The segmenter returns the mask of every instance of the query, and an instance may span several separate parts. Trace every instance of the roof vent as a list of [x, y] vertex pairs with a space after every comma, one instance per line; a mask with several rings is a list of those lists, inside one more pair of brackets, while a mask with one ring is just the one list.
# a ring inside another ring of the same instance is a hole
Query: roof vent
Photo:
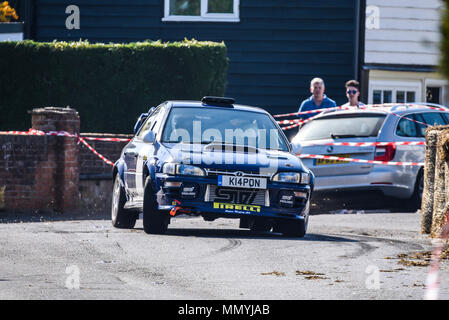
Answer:
[[234, 102], [235, 104], [235, 99], [226, 97], [204, 96], [201, 101], [203, 104], [216, 106], [225, 107], [231, 107], [232, 109]]

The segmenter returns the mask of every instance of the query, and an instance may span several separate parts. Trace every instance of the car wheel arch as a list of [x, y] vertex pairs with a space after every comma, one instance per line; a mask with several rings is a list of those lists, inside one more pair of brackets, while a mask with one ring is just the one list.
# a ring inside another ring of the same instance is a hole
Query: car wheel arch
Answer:
[[153, 188], [155, 191], [156, 189], [155, 183], [154, 185], [156, 169], [154, 164], [151, 164], [151, 161], [147, 160], [144, 164], [143, 166], [142, 177], [142, 182], [144, 187], [147, 177], [149, 177]]
[[112, 176], [113, 180], [115, 180], [117, 174], [121, 175], [120, 176], [120, 179], [123, 187], [124, 185], [125, 187], [124, 178], [124, 168], [123, 164], [119, 163], [118, 162], [115, 166], [114, 164]]
[[424, 167], [420, 167], [418, 171], [416, 176], [415, 183], [418, 185], [420, 181], [419, 182], [420, 177], [423, 181], [424, 183]]

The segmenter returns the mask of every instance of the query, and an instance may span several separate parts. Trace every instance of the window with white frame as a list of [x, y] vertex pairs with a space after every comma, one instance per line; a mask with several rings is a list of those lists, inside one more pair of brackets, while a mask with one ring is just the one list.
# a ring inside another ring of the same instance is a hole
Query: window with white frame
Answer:
[[199, 22], [203, 21], [208, 22], [239, 22], [239, 0], [165, 0], [164, 15], [162, 21], [195, 21]]
[[374, 80], [370, 82], [369, 91], [369, 99], [368, 103], [372, 104], [393, 103], [409, 103], [414, 102], [421, 101], [421, 86], [420, 82], [384, 81], [378, 80]]

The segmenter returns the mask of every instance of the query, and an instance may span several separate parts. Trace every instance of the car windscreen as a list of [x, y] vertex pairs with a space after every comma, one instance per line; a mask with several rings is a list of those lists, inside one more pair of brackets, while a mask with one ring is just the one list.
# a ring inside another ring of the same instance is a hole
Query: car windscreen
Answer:
[[172, 107], [169, 115], [165, 123], [161, 141], [167, 143], [199, 143], [203, 144], [216, 143], [229, 144], [274, 150], [288, 151], [287, 144], [282, 134], [269, 115], [264, 113], [239, 110], [233, 108], [191, 107]]
[[295, 140], [301, 141], [305, 141], [325, 139], [355, 138], [360, 137], [377, 137], [377, 136], [386, 116], [382, 114], [359, 115], [349, 114], [348, 115], [330, 116], [313, 120], [302, 127], [295, 138]]

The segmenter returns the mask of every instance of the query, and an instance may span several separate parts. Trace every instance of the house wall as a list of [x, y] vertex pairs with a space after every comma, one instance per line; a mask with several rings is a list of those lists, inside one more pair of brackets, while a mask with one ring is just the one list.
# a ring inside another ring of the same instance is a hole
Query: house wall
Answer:
[[[148, 39], [170, 41], [194, 38], [200, 40], [224, 41], [227, 46], [230, 63], [226, 95], [236, 98], [238, 103], [253, 105], [263, 107], [273, 113], [296, 112], [302, 100], [310, 96], [309, 87], [310, 80], [317, 75], [326, 81], [327, 94], [339, 103], [345, 103], [344, 83], [348, 80], [355, 78], [357, 69], [355, 65], [356, 56], [357, 6], [358, 0], [328, 0], [306, 1], [276, 0], [240, 0], [239, 22], [172, 22], [162, 21], [164, 14], [164, 1], [160, 0], [36, 0], [35, 39], [42, 41], [87, 39], [92, 42], [128, 42]], [[80, 29], [67, 29], [65, 23], [68, 16], [65, 12], [67, 5], [77, 5], [80, 10]]]
[[396, 102], [395, 97], [396, 91], [399, 90], [408, 91], [406, 90], [414, 91], [416, 97], [415, 101], [408, 101], [411, 102], [426, 102], [427, 88], [436, 86], [441, 87], [441, 99], [438, 103], [448, 105], [449, 97], [448, 82], [442, 76], [435, 72], [410, 72], [398, 71], [376, 70], [371, 70], [369, 74], [370, 75], [369, 90], [370, 93], [368, 103], [373, 103], [373, 90], [393, 90], [393, 102]]
[[[444, 1], [438, 0], [367, 0], [367, 21], [365, 43], [365, 64], [391, 64], [414, 65], [427, 65], [434, 66], [438, 65], [439, 55], [439, 46], [440, 34], [439, 30], [440, 20]], [[375, 18], [378, 12], [378, 20]]]

